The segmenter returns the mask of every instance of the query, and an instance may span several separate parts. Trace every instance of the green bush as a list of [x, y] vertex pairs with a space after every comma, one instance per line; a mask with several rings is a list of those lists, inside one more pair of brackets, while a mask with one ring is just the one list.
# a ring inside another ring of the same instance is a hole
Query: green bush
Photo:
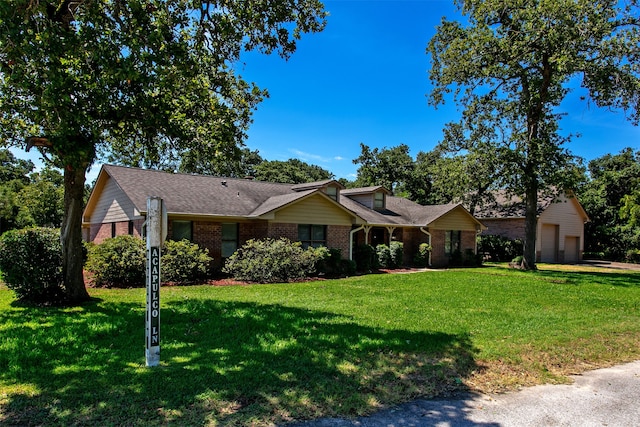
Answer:
[[341, 249], [335, 248], [329, 248], [325, 255], [316, 265], [316, 269], [318, 273], [323, 274], [330, 276], [339, 276], [347, 273], [344, 268]]
[[248, 241], [226, 261], [223, 272], [230, 274], [238, 280], [260, 283], [268, 283], [285, 282], [302, 279], [310, 276], [315, 272], [316, 265], [322, 258], [327, 256], [329, 250], [323, 247], [303, 249], [300, 242], [292, 242], [284, 237], [279, 239], [253, 239]]
[[201, 249], [198, 245], [187, 240], [175, 241], [170, 240], [165, 243], [162, 253], [161, 264], [161, 278], [163, 282], [174, 282], [180, 284], [190, 284], [207, 277], [212, 259], [208, 254], [208, 249]]
[[3, 273], [3, 279], [8, 288], [12, 290], [20, 300], [38, 303], [58, 303], [64, 301], [64, 290], [62, 268], [62, 251], [59, 230], [50, 228], [40, 228], [36, 227], [19, 230], [11, 230], [4, 233], [0, 238], [0, 269]]
[[381, 268], [393, 268], [393, 262], [390, 249], [386, 244], [380, 244], [375, 247], [377, 259], [377, 265]]
[[144, 287], [146, 283], [146, 245], [142, 239], [128, 235], [123, 235], [106, 239], [100, 244], [89, 247], [88, 259], [85, 266], [86, 270], [92, 273], [95, 285], [109, 287]]
[[485, 255], [490, 261], [508, 261], [523, 253], [523, 241], [518, 239], [513, 240], [499, 235], [481, 235], [478, 240], [478, 253]]
[[403, 264], [404, 248], [402, 242], [392, 241], [389, 248], [390, 249], [391, 263], [391, 268], [400, 268]]
[[426, 243], [420, 244], [417, 252], [414, 258], [414, 264], [419, 267], [425, 267], [429, 266], [429, 256], [431, 252], [432, 248], [430, 244]]
[[373, 246], [366, 244], [360, 245], [356, 248], [355, 257], [356, 265], [358, 271], [364, 272], [368, 272], [374, 269], [378, 268], [378, 259], [376, 254], [376, 250]]
[[631, 263], [640, 263], [640, 249], [630, 249], [632, 250], [628, 250], [625, 257], [625, 261]]

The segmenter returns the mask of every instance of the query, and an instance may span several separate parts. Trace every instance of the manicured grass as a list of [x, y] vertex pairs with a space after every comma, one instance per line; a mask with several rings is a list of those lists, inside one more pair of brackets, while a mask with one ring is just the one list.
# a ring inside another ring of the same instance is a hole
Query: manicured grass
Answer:
[[582, 271], [543, 266], [535, 273], [515, 271], [495, 266], [477, 269], [357, 277], [343, 280], [273, 285], [168, 287], [162, 289], [161, 367], [144, 367], [144, 289], [116, 290], [90, 289], [94, 302], [78, 308], [31, 308], [14, 304], [10, 291], [0, 287], [0, 423], [23, 425], [263, 425], [324, 416], [352, 416], [369, 413], [384, 405], [465, 389], [491, 391], [541, 382], [564, 382], [568, 373], [640, 358], [640, 273], [592, 269]]

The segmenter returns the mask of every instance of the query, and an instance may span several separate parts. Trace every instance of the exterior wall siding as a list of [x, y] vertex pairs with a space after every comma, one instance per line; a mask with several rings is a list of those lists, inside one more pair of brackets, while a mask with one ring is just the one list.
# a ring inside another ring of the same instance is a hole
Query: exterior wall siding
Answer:
[[139, 214], [132, 203], [117, 186], [111, 178], [106, 183], [90, 219], [91, 224], [109, 223], [127, 221], [142, 218]]
[[477, 224], [462, 208], [459, 208], [450, 212], [446, 215], [438, 219], [431, 224], [430, 228], [446, 230], [476, 230]]
[[274, 222], [281, 223], [308, 224], [337, 225], [346, 225], [350, 226], [353, 222], [352, 215], [333, 203], [329, 203], [323, 196], [316, 195], [279, 211], [275, 215]]

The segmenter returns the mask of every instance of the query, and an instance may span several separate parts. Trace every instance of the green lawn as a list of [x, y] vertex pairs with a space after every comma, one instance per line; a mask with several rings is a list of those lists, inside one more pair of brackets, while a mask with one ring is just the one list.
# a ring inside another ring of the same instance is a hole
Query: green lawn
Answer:
[[564, 382], [568, 373], [640, 358], [640, 273], [591, 269], [585, 271], [553, 270], [547, 265], [535, 274], [494, 267], [475, 269], [357, 277], [343, 280], [272, 285], [168, 287], [162, 289], [161, 367], [144, 367], [144, 290], [89, 290], [95, 301], [80, 308], [26, 308], [14, 303], [10, 291], [0, 287], [0, 423], [12, 425], [261, 425], [326, 416], [352, 416], [369, 413], [384, 405], [465, 389], [491, 391], [541, 382]]

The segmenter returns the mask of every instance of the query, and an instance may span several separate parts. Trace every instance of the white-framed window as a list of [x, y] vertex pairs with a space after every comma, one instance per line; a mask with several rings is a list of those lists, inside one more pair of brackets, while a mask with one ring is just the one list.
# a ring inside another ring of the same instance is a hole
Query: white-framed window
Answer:
[[339, 200], [338, 199], [338, 188], [336, 187], [331, 186], [326, 188], [326, 194], [335, 201]]
[[383, 192], [378, 192], [374, 193], [374, 209], [379, 210], [386, 208], [385, 207], [385, 196]]

